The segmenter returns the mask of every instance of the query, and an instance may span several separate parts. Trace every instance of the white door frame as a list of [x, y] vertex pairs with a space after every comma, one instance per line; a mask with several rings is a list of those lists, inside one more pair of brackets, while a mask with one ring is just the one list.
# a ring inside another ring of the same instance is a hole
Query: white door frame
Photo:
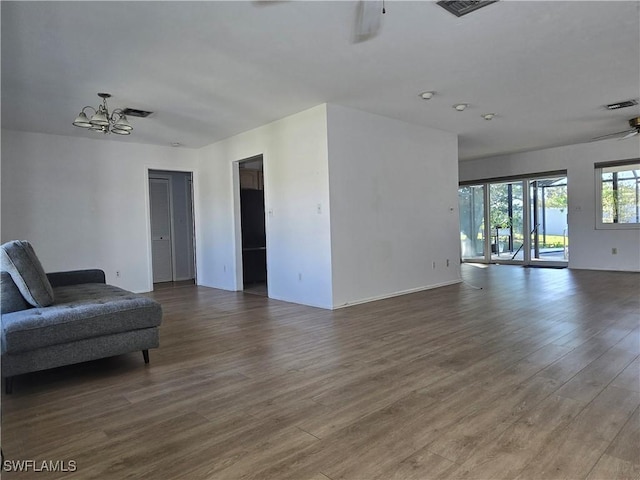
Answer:
[[244, 291], [243, 266], [242, 237], [241, 218], [240, 183], [240, 164], [249, 161], [256, 160], [260, 157], [262, 161], [263, 177], [263, 193], [265, 201], [265, 224], [267, 267], [267, 286], [270, 282], [269, 277], [268, 259], [269, 245], [269, 216], [267, 213], [267, 198], [266, 179], [265, 156], [262, 152], [256, 155], [233, 161], [232, 175], [233, 195], [234, 230], [235, 280], [235, 291]]
[[146, 212], [147, 260], [148, 269], [147, 272], [147, 291], [153, 291], [152, 245], [151, 228], [151, 209], [150, 202], [149, 181], [150, 175], [157, 175], [151, 172], [161, 171], [178, 172], [191, 174], [192, 186], [192, 207], [193, 233], [193, 238], [194, 250], [193, 254], [194, 272], [194, 279], [197, 286], [198, 282], [197, 279], [198, 265], [198, 261], [197, 257], [198, 253], [197, 228], [198, 209], [196, 200], [198, 188], [198, 180], [197, 172], [193, 170], [181, 168], [172, 168], [164, 166], [157, 166], [145, 165], [144, 191]]
[[233, 193], [234, 234], [235, 279], [235, 290], [240, 291], [244, 290], [243, 268], [242, 249], [241, 209], [240, 190], [240, 178], [239, 167], [242, 160], [238, 161], [234, 161], [232, 171]]

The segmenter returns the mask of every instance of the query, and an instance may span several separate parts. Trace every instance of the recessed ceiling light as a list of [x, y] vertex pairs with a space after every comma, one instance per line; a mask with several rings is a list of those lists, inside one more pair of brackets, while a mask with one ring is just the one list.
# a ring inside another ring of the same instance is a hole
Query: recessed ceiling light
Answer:
[[427, 100], [431, 99], [434, 96], [435, 92], [431, 91], [427, 91], [422, 93], [421, 92], [420, 96], [422, 99]]
[[468, 104], [464, 103], [459, 103], [461, 104], [457, 104], [453, 105], [453, 108], [458, 111], [464, 111], [468, 106]]
[[495, 117], [495, 113], [486, 113], [488, 114], [483, 114], [482, 117], [483, 118], [486, 120], [490, 120], [494, 118]]

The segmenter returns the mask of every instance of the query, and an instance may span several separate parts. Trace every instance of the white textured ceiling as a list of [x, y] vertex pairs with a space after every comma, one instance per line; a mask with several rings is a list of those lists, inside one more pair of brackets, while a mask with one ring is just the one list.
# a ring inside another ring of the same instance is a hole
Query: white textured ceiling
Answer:
[[[602, 107], [607, 103], [640, 97], [640, 3], [635, 1], [500, 1], [459, 19], [430, 1], [413, 2], [387, 1], [379, 35], [363, 43], [353, 43], [357, 2], [164, 2], [2, 2], [2, 128], [87, 137], [95, 135], [71, 124], [82, 106], [98, 104], [97, 92], [111, 92], [110, 108], [125, 107], [153, 110], [154, 115], [146, 119], [133, 118], [134, 132], [130, 137], [111, 136], [109, 140], [168, 145], [177, 141], [187, 147], [200, 147], [327, 101], [459, 134], [459, 152], [462, 159], [590, 141], [591, 137], [626, 130], [628, 118], [640, 115], [639, 106], [611, 112]], [[438, 92], [428, 103], [417, 96], [427, 89]], [[460, 102], [470, 103], [466, 111], [458, 113], [450, 106]], [[492, 121], [482, 120], [481, 113], [496, 112]]]

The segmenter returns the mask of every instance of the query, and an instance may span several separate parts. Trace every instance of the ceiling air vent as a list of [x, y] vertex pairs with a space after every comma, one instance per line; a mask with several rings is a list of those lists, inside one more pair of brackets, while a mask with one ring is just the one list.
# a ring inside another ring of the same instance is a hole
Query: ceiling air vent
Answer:
[[499, 0], [486, 0], [468, 1], [445, 0], [441, 1], [438, 1], [437, 4], [458, 17], [465, 15], [490, 4], [494, 3]]
[[123, 108], [123, 113], [128, 116], [135, 117], [145, 118], [152, 114], [153, 112], [136, 109], [129, 108], [125, 108], [124, 110]]
[[607, 105], [606, 104], [607, 109], [612, 110], [614, 110], [633, 106], [638, 104], [638, 100], [626, 100], [628, 101], [623, 101], [614, 103]]

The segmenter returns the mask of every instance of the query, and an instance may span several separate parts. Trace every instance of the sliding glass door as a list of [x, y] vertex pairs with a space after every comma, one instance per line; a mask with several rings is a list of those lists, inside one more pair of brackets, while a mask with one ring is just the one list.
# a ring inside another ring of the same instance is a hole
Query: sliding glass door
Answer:
[[493, 261], [521, 263], [524, 259], [522, 250], [524, 239], [524, 214], [523, 181], [516, 182], [494, 183], [489, 184], [490, 198], [490, 210], [491, 260]]
[[536, 179], [529, 182], [530, 188], [531, 230], [531, 263], [541, 262], [552, 264], [568, 262], [569, 241], [568, 236], [567, 209], [567, 180], [566, 176]]
[[484, 195], [485, 189], [483, 185], [471, 185], [459, 188], [460, 233], [462, 259], [469, 261], [482, 261], [485, 257], [485, 223], [484, 219], [485, 211], [485, 202]]
[[463, 261], [474, 262], [531, 265], [566, 266], [568, 261], [567, 192], [567, 180], [566, 173], [554, 172], [554, 174], [520, 178], [513, 178], [459, 186], [459, 195], [461, 257]]

